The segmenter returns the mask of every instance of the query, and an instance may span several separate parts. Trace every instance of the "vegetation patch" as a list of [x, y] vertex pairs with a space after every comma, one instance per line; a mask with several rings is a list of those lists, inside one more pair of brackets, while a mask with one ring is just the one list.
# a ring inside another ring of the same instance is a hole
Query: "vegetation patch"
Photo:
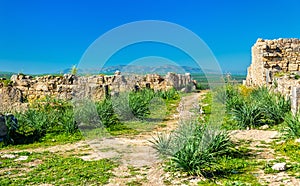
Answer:
[[108, 182], [109, 178], [113, 176], [111, 172], [112, 169], [117, 166], [115, 163], [107, 159], [104, 159], [96, 161], [84, 161], [80, 158], [69, 156], [62, 156], [54, 154], [48, 152], [40, 153], [28, 153], [23, 152], [15, 155], [17, 156], [24, 155], [24, 153], [29, 157], [26, 161], [14, 161], [14, 159], [0, 158], [1, 176], [0, 185], [36, 185], [43, 184], [66, 185], [102, 185]]

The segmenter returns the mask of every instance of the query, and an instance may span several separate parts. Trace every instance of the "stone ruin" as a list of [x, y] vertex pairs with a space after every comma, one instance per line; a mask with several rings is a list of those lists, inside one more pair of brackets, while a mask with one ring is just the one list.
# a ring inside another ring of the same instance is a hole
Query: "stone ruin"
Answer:
[[94, 100], [102, 100], [108, 92], [109, 90], [112, 94], [124, 91], [146, 88], [150, 88], [156, 90], [167, 90], [173, 87], [179, 90], [186, 91], [190, 91], [195, 88], [195, 82], [191, 79], [191, 75], [189, 73], [183, 74], [168, 73], [165, 77], [157, 74], [148, 74], [143, 76], [139, 75], [121, 75], [121, 73], [117, 71], [114, 75], [108, 76], [103, 75], [81, 76], [77, 76], [69, 74], [58, 76], [49, 75], [40, 77], [34, 77], [21, 74], [12, 76], [10, 86], [0, 82], [0, 112], [26, 109], [30, 102], [47, 97], [47, 96], [59, 99], [69, 100], [75, 98], [87, 97]]
[[287, 97], [290, 97], [292, 102], [292, 111], [295, 113], [298, 109], [300, 105], [300, 44], [300, 40], [295, 38], [289, 39], [283, 39], [270, 40], [258, 39], [252, 48], [252, 62], [248, 70], [246, 81], [244, 83], [249, 86], [272, 86], [276, 92], [279, 92]]

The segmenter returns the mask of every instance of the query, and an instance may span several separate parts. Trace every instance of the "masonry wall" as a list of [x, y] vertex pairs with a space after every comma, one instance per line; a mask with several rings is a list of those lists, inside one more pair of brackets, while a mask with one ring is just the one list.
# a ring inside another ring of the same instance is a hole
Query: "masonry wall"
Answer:
[[252, 61], [250, 67], [248, 68], [248, 72], [246, 80], [246, 85], [251, 86], [269, 86], [273, 87], [276, 92], [279, 92], [287, 97], [290, 97], [292, 102], [292, 109], [294, 113], [299, 109], [300, 101], [300, 40], [295, 38], [291, 39], [282, 39], [270, 40], [258, 39], [256, 43], [252, 46]]
[[137, 87], [140, 88], [144, 88], [147, 86], [155, 90], [167, 90], [173, 87], [177, 89], [183, 89], [187, 90], [187, 87], [195, 88], [194, 84], [189, 73], [185, 74], [168, 73], [165, 77], [155, 74], [150, 74], [143, 76], [133, 75], [127, 76], [123, 76], [120, 72], [116, 72], [115, 75], [109, 76], [98, 75], [90, 76], [78, 76], [67, 74], [60, 76], [53, 76], [49, 75], [40, 77], [34, 77], [23, 75], [13, 75], [11, 78], [11, 86], [6, 86], [2, 83], [0, 83], [0, 112], [8, 112], [6, 111], [25, 109], [29, 103], [35, 100], [43, 98], [47, 96], [53, 97], [59, 99], [69, 100], [75, 98], [87, 97], [94, 100], [102, 100], [105, 96], [105, 90], [109, 90], [112, 94], [124, 91], [133, 90]]
[[298, 74], [300, 69], [299, 70], [300, 60], [300, 39], [286, 39], [268, 40], [258, 39], [252, 48], [252, 63], [248, 69], [248, 73], [246, 81], [246, 85], [258, 86], [272, 84], [272, 78], [280, 74], [280, 72], [288, 74], [289, 73], [293, 73]]

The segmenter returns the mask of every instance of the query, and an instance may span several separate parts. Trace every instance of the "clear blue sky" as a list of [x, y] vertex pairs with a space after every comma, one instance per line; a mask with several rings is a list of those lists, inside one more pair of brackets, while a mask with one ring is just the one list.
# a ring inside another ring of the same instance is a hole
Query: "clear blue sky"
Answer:
[[249, 1], [227, 0], [181, 0], [102, 0], [96, 1], [32, 0], [27, 1], [5, 0], [0, 0], [0, 71], [10, 71], [28, 73], [58, 72], [78, 63], [84, 52], [91, 43], [100, 36], [111, 29], [129, 22], [143, 20], [162, 20], [172, 22], [183, 26], [191, 30], [204, 40], [212, 50], [224, 71], [245, 71], [251, 61], [251, 47], [259, 37], [270, 39], [290, 37], [300, 38], [300, 21], [299, 14], [300, 0], [253, 0]]

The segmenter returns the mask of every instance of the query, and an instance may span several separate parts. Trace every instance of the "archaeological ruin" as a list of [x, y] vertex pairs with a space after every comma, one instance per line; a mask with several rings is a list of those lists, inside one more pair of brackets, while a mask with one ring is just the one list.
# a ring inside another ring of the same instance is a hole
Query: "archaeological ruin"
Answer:
[[300, 40], [295, 38], [289, 39], [281, 39], [268, 40], [260, 39], [259, 38], [252, 48], [252, 61], [250, 67], [248, 68], [248, 72], [245, 84], [249, 86], [269, 86], [273, 87], [276, 92], [279, 92], [287, 97], [291, 98], [292, 104], [292, 111], [295, 112], [298, 110], [300, 103]]
[[79, 76], [68, 74], [57, 76], [50, 75], [38, 77], [34, 77], [21, 74], [12, 76], [9, 85], [0, 82], [0, 112], [10, 111], [17, 108], [22, 110], [22, 109], [27, 107], [27, 104], [35, 100], [44, 98], [48, 96], [53, 98], [69, 100], [73, 98], [81, 98], [83, 97], [95, 100], [100, 100], [104, 98], [108, 91], [112, 94], [123, 91], [144, 88], [150, 88], [156, 90], [167, 90], [173, 87], [179, 90], [185, 91], [189, 91], [195, 88], [195, 82], [191, 79], [191, 75], [189, 73], [183, 74], [168, 73], [165, 77], [157, 74], [148, 74], [143, 76], [139, 75], [123, 75], [118, 71], [113, 75], [101, 75]]

